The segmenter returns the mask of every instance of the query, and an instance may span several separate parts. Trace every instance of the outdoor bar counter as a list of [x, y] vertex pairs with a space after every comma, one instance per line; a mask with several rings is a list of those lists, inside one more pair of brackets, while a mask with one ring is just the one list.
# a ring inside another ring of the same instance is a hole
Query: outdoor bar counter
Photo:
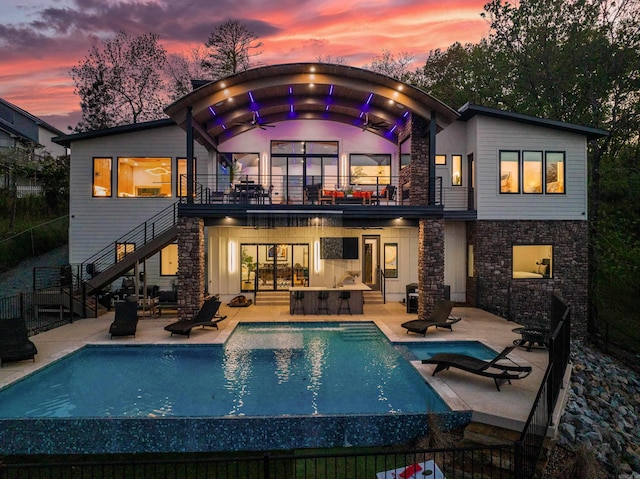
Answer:
[[[363, 283], [355, 283], [334, 287], [326, 287], [322, 286], [312, 287], [305, 287], [301, 286], [289, 288], [290, 294], [290, 314], [303, 314], [304, 307], [304, 314], [328, 314], [332, 315], [339, 314], [350, 314], [345, 302], [340, 309], [341, 303], [340, 292], [350, 292], [350, 297], [348, 301], [351, 314], [363, 314], [363, 291], [367, 291], [371, 288]], [[319, 296], [321, 292], [328, 292], [328, 297], [326, 303], [326, 311], [324, 302], [319, 301]], [[304, 296], [296, 301], [296, 297], [300, 295]]]

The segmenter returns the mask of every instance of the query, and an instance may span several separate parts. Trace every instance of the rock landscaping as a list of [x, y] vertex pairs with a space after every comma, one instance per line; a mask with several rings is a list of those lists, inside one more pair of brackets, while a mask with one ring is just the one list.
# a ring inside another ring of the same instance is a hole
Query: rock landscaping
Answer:
[[[638, 374], [605, 354], [582, 342], [573, 342], [572, 349], [573, 370], [567, 406], [561, 418], [557, 446], [575, 453], [580, 450], [589, 450], [592, 457], [606, 473], [608, 478], [625, 479], [640, 479], [640, 378]], [[548, 477], [562, 477], [552, 475]]]

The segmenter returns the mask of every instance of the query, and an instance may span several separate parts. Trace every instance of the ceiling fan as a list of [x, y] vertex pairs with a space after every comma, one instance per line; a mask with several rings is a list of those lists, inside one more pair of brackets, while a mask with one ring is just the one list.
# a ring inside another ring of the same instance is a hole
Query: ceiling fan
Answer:
[[370, 122], [369, 118], [368, 113], [364, 113], [364, 120], [362, 126], [362, 131], [369, 130], [371, 131], [376, 130], [387, 127], [388, 125], [387, 121]]
[[272, 128], [276, 126], [268, 122], [262, 122], [260, 117], [257, 111], [252, 111], [252, 119], [242, 122], [235, 123], [235, 125], [240, 126], [248, 126], [252, 128], [257, 127], [265, 131], [267, 127]]

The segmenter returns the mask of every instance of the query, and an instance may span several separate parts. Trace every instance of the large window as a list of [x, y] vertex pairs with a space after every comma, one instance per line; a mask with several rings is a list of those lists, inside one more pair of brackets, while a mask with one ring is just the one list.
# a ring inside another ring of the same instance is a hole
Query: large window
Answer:
[[551, 278], [553, 275], [553, 247], [549, 244], [537, 244], [533, 245], [513, 245], [512, 263], [513, 267], [512, 276], [515, 279], [532, 279]]
[[135, 250], [135, 243], [116, 243], [116, 257], [117, 261], [121, 261], [129, 254], [133, 253]]
[[545, 192], [550, 194], [561, 193], [565, 193], [565, 156], [564, 152], [546, 152], [545, 158], [546, 160], [546, 185]]
[[520, 193], [519, 184], [519, 151], [500, 151], [500, 193]]
[[366, 185], [387, 184], [391, 184], [391, 155], [387, 154], [351, 154], [349, 158], [350, 163], [349, 165], [350, 183], [356, 185]]
[[120, 157], [118, 160], [118, 197], [171, 197], [171, 181], [172, 175], [171, 158], [138, 158]]
[[542, 193], [542, 151], [523, 151], [522, 157], [523, 159], [523, 193]]
[[93, 158], [93, 178], [92, 197], [112, 197], [112, 158]]
[[500, 180], [500, 193], [549, 194], [565, 193], [565, 152], [560, 152], [523, 150], [525, 151], [500, 151], [499, 156]]

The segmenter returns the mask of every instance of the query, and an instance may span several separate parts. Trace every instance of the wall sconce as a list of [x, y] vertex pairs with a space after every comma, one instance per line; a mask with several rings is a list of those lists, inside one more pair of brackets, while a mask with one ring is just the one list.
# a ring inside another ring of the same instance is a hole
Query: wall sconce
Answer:
[[230, 273], [235, 273], [236, 269], [236, 245], [234, 241], [230, 241], [228, 244], [228, 269]]
[[321, 270], [320, 259], [320, 243], [317, 239], [314, 243], [314, 273], [319, 274]]

